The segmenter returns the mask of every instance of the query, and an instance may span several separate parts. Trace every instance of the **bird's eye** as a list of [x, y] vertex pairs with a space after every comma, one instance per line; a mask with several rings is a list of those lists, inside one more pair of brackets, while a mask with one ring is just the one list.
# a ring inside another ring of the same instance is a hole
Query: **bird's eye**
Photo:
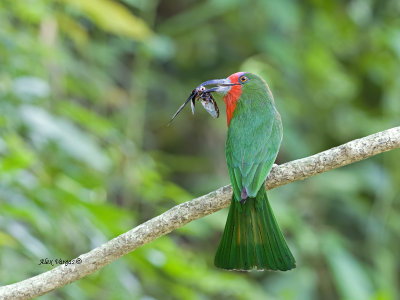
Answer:
[[241, 75], [239, 79], [240, 83], [244, 83], [248, 81], [248, 77], [247, 77], [244, 75], [242, 75], [242, 77]]

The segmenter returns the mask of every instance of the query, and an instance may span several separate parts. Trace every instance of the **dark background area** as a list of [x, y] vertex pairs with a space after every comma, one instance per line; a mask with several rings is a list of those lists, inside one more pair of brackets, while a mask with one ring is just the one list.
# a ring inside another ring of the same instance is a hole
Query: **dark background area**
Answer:
[[[395, 0], [379, 1], [301, 1], [228, 0], [191, 1], [123, 0], [35, 0], [19, 1], [5, 0], [0, 3], [0, 286], [16, 282], [53, 268], [39, 263], [42, 258], [72, 259], [178, 204], [209, 192], [229, 183], [224, 154], [226, 127], [225, 109], [221, 97], [217, 96], [222, 116], [214, 120], [198, 105], [194, 117], [187, 107], [169, 128], [165, 125], [197, 84], [206, 80], [226, 77], [237, 70], [258, 73], [269, 83], [284, 124], [284, 137], [277, 164], [311, 155], [329, 148], [400, 124], [400, 2]], [[227, 214], [224, 210], [191, 223], [141, 248], [86, 278], [46, 295], [40, 299], [273, 299], [400, 299], [400, 264], [400, 156], [397, 150], [273, 190], [269, 194], [276, 217], [297, 260], [297, 268], [289, 272], [262, 272], [240, 273], [221, 271], [212, 265]]]

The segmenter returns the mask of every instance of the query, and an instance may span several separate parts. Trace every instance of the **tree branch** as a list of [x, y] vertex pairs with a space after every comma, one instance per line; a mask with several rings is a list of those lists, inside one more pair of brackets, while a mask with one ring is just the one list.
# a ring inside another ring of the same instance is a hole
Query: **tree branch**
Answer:
[[[163, 235], [168, 233], [190, 222], [228, 206], [230, 202], [232, 191], [230, 184], [208, 194], [176, 206], [156, 217], [142, 224], [98, 247], [85, 254], [80, 255], [81, 264], [67, 265], [61, 265], [51, 270], [20, 282], [0, 287], [0, 299], [28, 299], [42, 295], [86, 276], [98, 270], [117, 259]], [[355, 140], [312, 156], [286, 163], [278, 166], [274, 165], [267, 179], [266, 188], [270, 189], [319, 174], [323, 172], [365, 159], [380, 153], [400, 147], [400, 127], [396, 127], [359, 139]]]

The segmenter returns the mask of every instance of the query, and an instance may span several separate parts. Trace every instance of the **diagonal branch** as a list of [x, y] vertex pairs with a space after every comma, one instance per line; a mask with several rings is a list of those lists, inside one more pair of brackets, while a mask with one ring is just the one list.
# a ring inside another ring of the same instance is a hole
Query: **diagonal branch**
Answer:
[[[96, 248], [87, 253], [80, 256], [81, 264], [67, 265], [61, 265], [51, 270], [20, 282], [0, 287], [0, 299], [28, 299], [42, 295], [86, 276], [98, 270], [117, 259], [163, 235], [168, 233], [192, 221], [212, 213], [229, 205], [232, 192], [232, 186], [228, 185], [208, 194], [176, 206], [165, 212]], [[400, 126], [362, 138], [305, 158], [289, 162], [278, 166], [274, 165], [267, 179], [266, 188], [270, 189], [309, 177], [368, 158], [377, 154], [400, 147]]]

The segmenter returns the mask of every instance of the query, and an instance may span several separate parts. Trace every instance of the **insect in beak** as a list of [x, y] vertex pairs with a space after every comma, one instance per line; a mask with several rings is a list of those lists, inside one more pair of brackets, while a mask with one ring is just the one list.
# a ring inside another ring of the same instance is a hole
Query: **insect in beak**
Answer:
[[[211, 93], [211, 91], [207, 91], [204, 86], [200, 86], [202, 87], [198, 90], [202, 92], [200, 93], [198, 98], [197, 98], [201, 103], [205, 110], [214, 118], [218, 118], [219, 116], [219, 109], [216, 102]], [[192, 107], [192, 113], [194, 113], [194, 101], [192, 101], [193, 106]]]
[[[192, 91], [190, 95], [187, 99], [179, 108], [173, 116], [170, 121], [168, 125], [172, 124], [171, 123], [184, 107], [191, 101], [191, 106], [192, 112], [194, 115], [195, 108], [195, 104], [196, 100], [200, 100], [201, 103], [207, 112], [214, 118], [219, 118], [219, 109], [216, 102], [211, 93], [212, 92], [225, 93], [229, 91], [232, 85], [237, 85], [232, 83], [229, 79], [216, 79], [210, 80], [205, 82], [201, 84]], [[217, 86], [207, 89], [204, 87], [208, 85], [215, 85]]]

